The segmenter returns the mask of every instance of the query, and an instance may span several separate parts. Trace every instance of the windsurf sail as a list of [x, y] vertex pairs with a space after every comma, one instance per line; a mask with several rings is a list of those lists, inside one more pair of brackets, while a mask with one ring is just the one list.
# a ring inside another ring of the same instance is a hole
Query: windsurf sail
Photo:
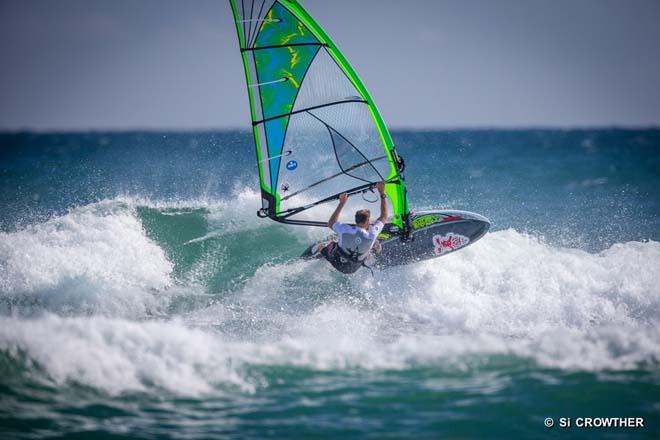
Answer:
[[393, 223], [405, 230], [409, 212], [403, 170], [403, 162], [396, 152], [392, 138], [371, 96], [351, 65], [324, 31], [296, 0], [230, 0], [245, 70], [262, 198], [262, 208], [258, 214], [286, 223], [319, 226], [327, 226], [327, 212], [318, 208], [335, 199], [343, 192], [354, 194], [371, 190], [376, 182], [385, 181], [387, 193], [392, 205]]

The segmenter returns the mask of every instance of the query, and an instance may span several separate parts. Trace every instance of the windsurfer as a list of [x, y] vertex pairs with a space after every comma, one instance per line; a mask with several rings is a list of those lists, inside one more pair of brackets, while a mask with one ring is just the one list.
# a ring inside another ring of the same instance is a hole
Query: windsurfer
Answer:
[[337, 235], [337, 242], [333, 241], [327, 244], [319, 244], [315, 252], [319, 252], [339, 271], [349, 274], [356, 272], [364, 263], [373, 247], [375, 253], [380, 253], [380, 244], [377, 239], [378, 235], [382, 230], [388, 217], [388, 209], [385, 191], [385, 183], [381, 182], [376, 185], [380, 195], [380, 216], [372, 225], [369, 209], [362, 209], [355, 212], [355, 225], [342, 223], [338, 221], [339, 216], [349, 197], [347, 193], [339, 195], [339, 204], [328, 221], [328, 225]]

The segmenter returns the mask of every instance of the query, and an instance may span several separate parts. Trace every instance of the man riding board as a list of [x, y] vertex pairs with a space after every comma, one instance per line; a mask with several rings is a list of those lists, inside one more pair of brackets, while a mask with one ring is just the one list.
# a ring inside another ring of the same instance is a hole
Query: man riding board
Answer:
[[378, 253], [380, 252], [380, 243], [376, 240], [388, 217], [388, 211], [384, 181], [376, 185], [380, 195], [380, 217], [371, 225], [370, 211], [366, 208], [355, 212], [355, 225], [342, 223], [338, 221], [339, 216], [349, 197], [347, 193], [339, 195], [339, 204], [328, 221], [328, 225], [337, 235], [337, 242], [331, 242], [326, 245], [320, 244], [314, 253], [320, 252], [338, 271], [348, 274], [352, 274], [362, 267], [372, 248]]

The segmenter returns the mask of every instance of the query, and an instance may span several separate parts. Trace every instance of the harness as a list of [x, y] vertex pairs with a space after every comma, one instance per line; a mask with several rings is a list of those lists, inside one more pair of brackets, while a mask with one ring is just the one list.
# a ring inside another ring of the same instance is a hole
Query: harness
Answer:
[[371, 267], [365, 264], [366, 258], [363, 260], [358, 260], [361, 255], [354, 251], [347, 251], [342, 248], [335, 242], [334, 242], [328, 246], [332, 246], [325, 256], [334, 268], [343, 273], [348, 274], [354, 273], [363, 266], [369, 269], [373, 276], [373, 271]]

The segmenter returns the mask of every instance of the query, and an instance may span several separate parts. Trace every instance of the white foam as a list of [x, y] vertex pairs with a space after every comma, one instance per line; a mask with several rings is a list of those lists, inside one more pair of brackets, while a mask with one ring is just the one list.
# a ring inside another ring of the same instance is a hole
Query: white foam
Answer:
[[247, 391], [254, 390], [254, 384], [245, 380], [231, 364], [232, 353], [238, 352], [228, 343], [224, 343], [220, 337], [211, 333], [186, 327], [176, 322], [137, 322], [99, 317], [91, 318], [63, 318], [50, 315], [35, 320], [0, 317], [0, 350], [16, 355], [20, 352], [39, 365], [46, 373], [45, 379], [60, 385], [69, 382], [73, 382], [97, 388], [112, 394], [143, 391], [153, 387], [160, 388], [182, 395], [194, 395], [209, 392], [216, 385], [232, 385]]
[[[47, 316], [40, 319], [0, 318], [0, 349], [11, 352], [20, 351], [41, 365], [49, 379], [60, 383], [73, 380], [114, 393], [148, 389], [152, 386], [183, 394], [200, 394], [225, 386], [237, 386], [250, 392], [268, 384], [251, 372], [254, 365], [293, 365], [315, 369], [397, 369], [415, 367], [462, 369], [478, 368], [492, 354], [528, 358], [545, 367], [588, 371], [657, 368], [660, 357], [660, 242], [622, 242], [594, 255], [577, 249], [552, 247], [536, 237], [509, 230], [491, 233], [468, 249], [437, 259], [376, 273], [375, 279], [367, 271], [349, 278], [339, 274], [322, 261], [263, 265], [253, 276], [237, 284], [235, 294], [219, 296], [215, 305], [170, 322], [151, 322], [99, 317], [73, 318]], [[128, 285], [147, 278], [125, 272]], [[225, 333], [197, 327], [210, 324], [222, 328]]]
[[656, 269], [660, 260], [660, 243], [656, 242], [618, 244], [596, 255], [574, 249], [552, 247], [535, 237], [508, 230], [490, 234], [474, 246], [442, 259], [430, 260], [403, 270], [385, 274], [392, 286], [400, 283], [417, 286], [418, 293], [408, 297], [407, 310], [422, 318], [451, 321], [457, 320], [454, 325], [466, 330], [492, 328], [513, 336], [528, 335], [545, 327], [554, 328], [558, 325], [579, 328], [586, 328], [605, 323], [656, 322], [660, 319], [660, 274]]
[[[365, 368], [401, 368], [413, 364], [451, 364], [463, 368], [466, 354], [500, 354], [528, 357], [545, 366], [567, 369], [627, 369], [660, 362], [660, 275], [656, 269], [660, 260], [660, 242], [634, 242], [618, 244], [600, 253], [592, 254], [575, 249], [551, 247], [536, 237], [508, 230], [493, 233], [474, 246], [446, 257], [377, 273], [374, 279], [366, 272], [348, 279], [361, 296], [347, 290], [343, 278], [321, 261], [261, 267], [235, 297], [244, 310], [231, 309], [232, 319], [248, 319], [269, 317], [274, 324], [276, 342], [259, 345], [253, 362], [299, 364], [319, 368], [340, 368], [350, 366]], [[301, 290], [307, 290], [307, 308], [301, 307]], [[212, 313], [219, 313], [224, 306], [218, 305]]]
[[0, 233], [0, 294], [7, 300], [25, 300], [29, 298], [56, 306], [58, 310], [87, 308], [91, 311], [114, 314], [123, 311], [134, 314], [145, 310], [147, 297], [136, 298], [137, 293], [163, 289], [170, 285], [172, 266], [162, 249], [147, 237], [132, 208], [121, 203], [108, 201], [73, 209], [67, 214], [13, 233]]
[[600, 369], [605, 368], [629, 368], [636, 363], [660, 361], [660, 274], [660, 242], [634, 242], [617, 244], [602, 252], [593, 254], [574, 249], [552, 247], [535, 237], [508, 230], [490, 234], [474, 246], [452, 255], [383, 273], [379, 285], [370, 289], [401, 293], [398, 303], [389, 296], [381, 297], [393, 313], [398, 313], [404, 320], [420, 323], [423, 332], [446, 340], [445, 350], [469, 340], [486, 342], [477, 345], [486, 351], [498, 346], [503, 351], [531, 357], [545, 365], [566, 368]]
[[[442, 363], [471, 354], [507, 354], [531, 358], [545, 366], [569, 369], [627, 369], [660, 361], [660, 242], [633, 242], [617, 244], [595, 255], [575, 249], [553, 247], [536, 237], [509, 230], [491, 233], [478, 244], [446, 257], [378, 273], [374, 279], [366, 272], [348, 279], [362, 296], [358, 299], [341, 284], [329, 285], [336, 289], [321, 305], [293, 316], [275, 313], [284, 336], [277, 345], [269, 345], [266, 354], [273, 363], [280, 355], [286, 362], [308, 364], [316, 368], [350, 366], [388, 368], [420, 363]], [[283, 298], [280, 307], [291, 306], [286, 302], [296, 300], [299, 292], [289, 287], [297, 278], [304, 278], [313, 297], [319, 289], [328, 291], [331, 269], [320, 261], [305, 266], [281, 268], [273, 267], [258, 271], [239, 297], [250, 298], [251, 303], [272, 304], [274, 298]], [[305, 276], [305, 269], [315, 274]]]
[[[282, 227], [269, 220], [259, 219], [255, 214], [260, 202], [260, 194], [250, 189], [237, 187], [228, 200], [195, 199], [162, 201], [125, 196], [71, 209], [68, 213], [12, 233], [0, 233], [0, 301], [0, 311], [19, 306], [23, 309], [45, 309], [59, 313], [74, 314], [102, 313], [111, 316], [134, 317], [163, 312], [166, 308], [171, 286], [173, 266], [162, 249], [148, 237], [137, 214], [137, 209], [142, 207], [158, 209], [165, 215], [178, 216], [202, 210], [208, 225], [208, 231], [205, 236], [190, 240], [191, 243], [266, 227]], [[211, 278], [221, 267], [226, 257], [219, 247], [194, 264], [182, 281], [192, 287]]]

